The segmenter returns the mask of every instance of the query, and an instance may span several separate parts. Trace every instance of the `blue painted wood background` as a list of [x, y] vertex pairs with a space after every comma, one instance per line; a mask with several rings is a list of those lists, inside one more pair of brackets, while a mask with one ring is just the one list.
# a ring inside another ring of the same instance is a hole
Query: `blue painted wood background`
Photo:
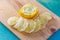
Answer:
[[10, 30], [5, 27], [5, 25], [3, 25], [0, 21], [0, 40], [19, 40], [19, 38], [13, 34]]
[[56, 15], [60, 17], [60, 0], [37, 0], [37, 1], [47, 8], [51, 11], [55, 13]]

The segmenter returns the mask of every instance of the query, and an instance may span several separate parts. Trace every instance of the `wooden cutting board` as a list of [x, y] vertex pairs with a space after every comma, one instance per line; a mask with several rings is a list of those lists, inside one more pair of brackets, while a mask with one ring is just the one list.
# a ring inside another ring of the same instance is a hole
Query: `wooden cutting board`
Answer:
[[[47, 40], [47, 38], [53, 34], [56, 30], [60, 28], [60, 20], [57, 16], [47, 9], [40, 4], [35, 0], [0, 0], [0, 22], [1, 22], [9, 29], [18, 37], [22, 40]], [[7, 19], [12, 16], [19, 16], [18, 12], [21, 7], [25, 4], [27, 4], [28, 3], [32, 3], [38, 7], [39, 7], [40, 10], [39, 13], [47, 12], [51, 13], [53, 18], [46, 26], [47, 27], [42, 30], [36, 33], [29, 34], [23, 33], [21, 33], [17, 31], [7, 24]]]

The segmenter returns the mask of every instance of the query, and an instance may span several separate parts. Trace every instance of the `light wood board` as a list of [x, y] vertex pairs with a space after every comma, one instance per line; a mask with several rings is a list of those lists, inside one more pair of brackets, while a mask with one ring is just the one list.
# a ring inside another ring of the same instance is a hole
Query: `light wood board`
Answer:
[[[52, 28], [56, 30], [60, 28], [60, 21], [59, 17], [58, 17], [50, 11], [44, 7], [39, 3], [35, 0], [0, 0], [0, 22], [1, 22], [9, 29], [18, 37], [22, 40], [48, 40], [46, 39], [54, 33], [51, 31]], [[46, 26], [47, 27], [43, 29], [43, 30], [36, 33], [29, 34], [23, 33], [21, 33], [14, 29], [10, 26], [7, 24], [7, 19], [12, 16], [19, 16], [18, 12], [21, 7], [25, 4], [27, 4], [28, 3], [32, 3], [37, 6], [38, 6], [40, 10], [39, 13], [47, 12], [51, 13], [53, 18]]]

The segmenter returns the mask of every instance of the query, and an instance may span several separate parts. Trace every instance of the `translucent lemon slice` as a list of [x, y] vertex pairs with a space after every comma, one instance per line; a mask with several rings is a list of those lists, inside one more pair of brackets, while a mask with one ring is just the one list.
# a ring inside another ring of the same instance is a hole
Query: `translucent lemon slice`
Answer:
[[51, 14], [47, 12], [40, 14], [36, 20], [33, 20], [37, 22], [37, 24], [35, 25], [37, 25], [34, 32], [36, 32], [44, 28], [45, 28], [45, 27], [48, 22], [48, 21], [52, 19]]
[[45, 23], [52, 19], [51, 14], [47, 12], [40, 14], [39, 19], [45, 21]]
[[25, 31], [25, 32], [29, 33], [33, 32], [36, 26], [36, 22], [35, 22], [32, 20], [31, 19], [29, 26]]
[[12, 26], [15, 25], [18, 19], [18, 17], [10, 17], [7, 21], [8, 24]]
[[21, 27], [24, 21], [24, 20], [21, 16], [17, 21], [18, 22], [14, 25], [14, 29], [15, 27], [16, 29]]
[[51, 14], [47, 12], [46, 12], [44, 13], [43, 13], [39, 15], [39, 19], [41, 23], [41, 28], [45, 28], [45, 27], [49, 20], [53, 19], [52, 18]]
[[40, 30], [42, 28], [41, 23], [39, 19], [37, 19], [36, 22], [36, 26], [34, 30], [34, 32], [36, 32]]
[[34, 17], [34, 16], [38, 14], [38, 8], [32, 4], [28, 4], [24, 5], [20, 10], [19, 13], [22, 17], [27, 18], [29, 19]]
[[25, 31], [29, 24], [29, 20], [28, 22], [25, 18], [23, 25], [22, 24], [20, 31], [19, 29], [20, 32]]

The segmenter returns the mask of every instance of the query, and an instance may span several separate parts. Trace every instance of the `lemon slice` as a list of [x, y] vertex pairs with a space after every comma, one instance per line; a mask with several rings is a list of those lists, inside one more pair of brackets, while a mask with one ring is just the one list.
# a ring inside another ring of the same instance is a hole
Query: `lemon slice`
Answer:
[[28, 33], [29, 33], [33, 32], [36, 26], [36, 22], [35, 22], [32, 20], [31, 19], [29, 27], [24, 31]]
[[12, 26], [15, 25], [18, 19], [18, 17], [10, 17], [7, 21], [8, 24]]
[[36, 27], [34, 32], [36, 32], [44, 28], [45, 28], [45, 27], [48, 22], [48, 21], [52, 19], [51, 14], [47, 12], [41, 14], [33, 21], [36, 21]]
[[36, 32], [40, 30], [42, 28], [41, 23], [39, 19], [37, 19], [36, 22], [36, 26], [34, 32]]
[[39, 20], [42, 20], [46, 22], [47, 22], [52, 19], [51, 14], [47, 12], [40, 14], [39, 18], [41, 19]]
[[22, 23], [23, 25], [24, 19], [21, 17], [20, 17], [17, 22], [14, 26], [15, 29], [16, 27], [16, 29], [21, 27]]
[[47, 12], [45, 12], [39, 15], [39, 19], [41, 23], [41, 28], [45, 28], [45, 27], [48, 22], [48, 21], [52, 19], [51, 14]]
[[19, 11], [19, 13], [22, 17], [30, 19], [31, 18], [32, 18], [38, 14], [38, 8], [32, 4], [27, 4], [23, 6]]
[[33, 32], [36, 26], [36, 22], [34, 22], [33, 19], [30, 23], [30, 29], [31, 27], [30, 33]]
[[20, 32], [25, 31], [29, 24], [29, 22], [25, 19], [23, 24], [20, 30], [19, 29]]

